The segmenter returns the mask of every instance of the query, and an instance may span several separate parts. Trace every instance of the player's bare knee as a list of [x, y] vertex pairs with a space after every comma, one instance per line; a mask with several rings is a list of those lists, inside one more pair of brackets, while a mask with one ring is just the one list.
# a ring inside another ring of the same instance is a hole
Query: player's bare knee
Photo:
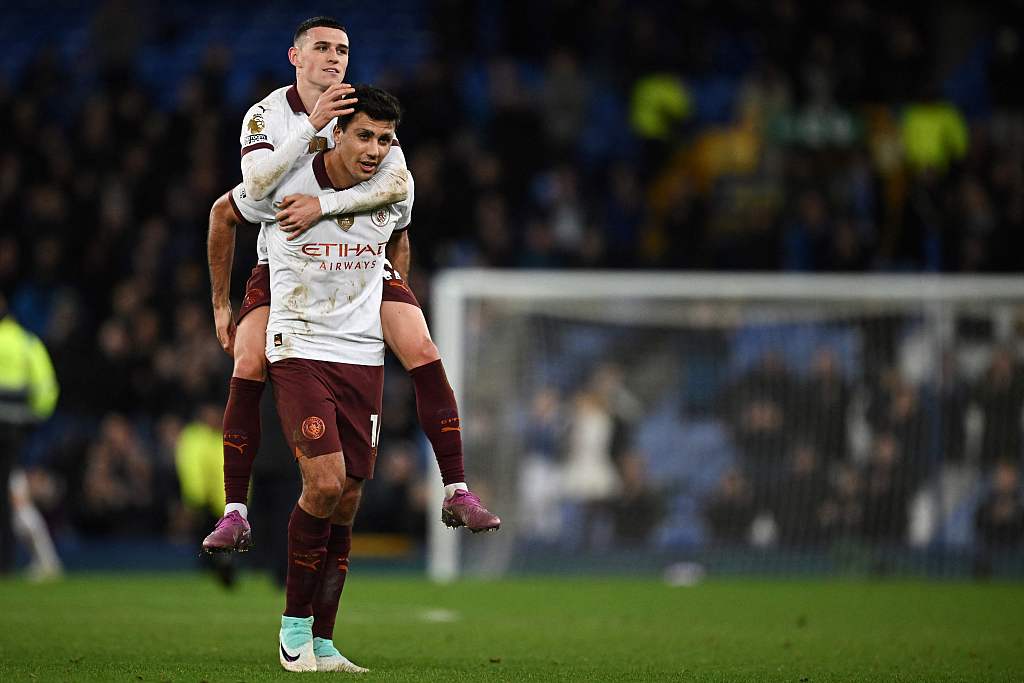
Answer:
[[262, 347], [258, 352], [248, 349], [237, 349], [235, 357], [233, 376], [236, 377], [258, 381], [264, 381], [266, 378], [266, 369], [265, 358]]
[[361, 499], [361, 487], [355, 488], [348, 488], [343, 492], [342, 503], [348, 510], [350, 507], [353, 513], [358, 506]]
[[342, 497], [342, 485], [336, 476], [321, 476], [310, 482], [308, 484], [304, 493], [312, 500], [313, 500], [318, 508], [332, 510], [336, 508]]
[[342, 494], [341, 499], [332, 518], [332, 523], [339, 525], [348, 526], [352, 525], [361, 499], [361, 483], [357, 486], [353, 486], [349, 483]]
[[409, 353], [407, 354], [408, 364], [408, 369], [411, 369], [434, 362], [440, 358], [439, 352], [436, 346], [429, 336], [424, 335], [418, 339], [415, 343], [410, 345]]

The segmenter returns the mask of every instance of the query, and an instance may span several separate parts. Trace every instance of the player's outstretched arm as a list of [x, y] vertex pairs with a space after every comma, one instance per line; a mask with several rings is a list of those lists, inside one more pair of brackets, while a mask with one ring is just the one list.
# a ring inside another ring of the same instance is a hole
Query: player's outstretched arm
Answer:
[[395, 143], [384, 158], [376, 174], [368, 180], [344, 191], [330, 193], [319, 197], [322, 215], [340, 215], [368, 211], [386, 205], [402, 201], [408, 197], [409, 189], [408, 171], [406, 159], [403, 150]]
[[280, 203], [275, 217], [280, 228], [290, 234], [288, 240], [294, 239], [318, 222], [323, 216], [365, 212], [404, 200], [408, 197], [409, 187], [408, 174], [404, 154], [399, 147], [393, 147], [376, 173], [369, 179], [350, 188], [316, 197], [298, 194], [285, 196]]
[[[326, 89], [320, 96], [308, 118], [297, 131], [279, 142], [274, 142], [273, 150], [259, 149], [248, 152], [242, 157], [241, 166], [244, 187], [248, 196], [257, 201], [269, 196], [298, 158], [308, 150], [309, 143], [324, 126], [332, 119], [352, 112], [352, 105], [358, 100], [345, 97], [354, 90], [349, 84], [335, 84]], [[251, 120], [256, 113], [255, 108], [246, 115], [245, 121]]]
[[244, 186], [247, 194], [257, 200], [262, 200], [271, 194], [273, 190], [298, 158], [307, 148], [316, 131], [307, 123], [298, 131], [283, 142], [272, 151], [262, 149], [247, 153], [241, 160], [241, 168]]
[[229, 193], [225, 193], [212, 206], [209, 219], [208, 242], [208, 261], [210, 276], [212, 301], [217, 337], [222, 347], [229, 355], [233, 354], [235, 326], [230, 300], [230, 281], [235, 243], [235, 236], [238, 220], [230, 203]]

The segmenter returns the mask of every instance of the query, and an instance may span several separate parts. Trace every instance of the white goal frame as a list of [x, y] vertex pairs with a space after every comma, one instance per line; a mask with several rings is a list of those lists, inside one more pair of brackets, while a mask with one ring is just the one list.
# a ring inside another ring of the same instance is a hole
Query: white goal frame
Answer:
[[[740, 274], [636, 271], [576, 271], [480, 269], [459, 269], [440, 272], [433, 281], [431, 327], [449, 379], [458, 400], [461, 413], [466, 414], [464, 402], [464, 327], [467, 301], [485, 299], [513, 301], [534, 300], [668, 299], [672, 300], [864, 302], [933, 304], [978, 301], [1008, 304], [999, 326], [1005, 335], [1011, 331], [1014, 305], [1024, 305], [1024, 277], [1002, 276]], [[430, 579], [440, 582], [451, 582], [459, 576], [459, 536], [440, 523], [436, 506], [428, 505], [427, 571]], [[430, 467], [435, 492], [442, 483], [435, 467]]]

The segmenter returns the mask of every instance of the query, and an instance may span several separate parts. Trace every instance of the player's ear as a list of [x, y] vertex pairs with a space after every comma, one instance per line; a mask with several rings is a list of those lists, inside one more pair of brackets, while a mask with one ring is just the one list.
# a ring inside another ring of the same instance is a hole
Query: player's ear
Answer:
[[299, 67], [300, 65], [298, 57], [299, 55], [299, 51], [297, 47], [293, 46], [288, 49], [288, 58], [290, 63], [294, 66]]

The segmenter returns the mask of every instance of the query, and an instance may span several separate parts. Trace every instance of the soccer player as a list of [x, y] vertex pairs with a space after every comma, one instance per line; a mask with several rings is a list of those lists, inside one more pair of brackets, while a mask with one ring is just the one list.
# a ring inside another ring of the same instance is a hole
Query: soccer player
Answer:
[[[296, 69], [296, 85], [276, 90], [247, 112], [241, 136], [243, 184], [247, 198], [261, 200], [274, 190], [303, 153], [327, 149], [335, 116], [352, 113], [352, 87], [342, 82], [348, 62], [348, 35], [339, 22], [323, 16], [304, 21], [297, 29], [288, 57]], [[235, 359], [224, 422], [225, 513], [202, 546], [211, 553], [247, 549], [251, 542], [246, 505], [251, 468], [260, 443], [259, 403], [266, 377], [264, 343], [270, 295], [269, 276], [262, 231], [259, 245], [260, 259], [249, 280], [236, 327], [231, 310], [228, 287], [235, 232], [210, 233], [209, 254], [214, 311], [219, 341]], [[451, 527], [466, 526], [474, 532], [500, 527], [500, 521], [466, 487], [458, 409], [440, 358], [414, 295], [399, 275], [389, 269], [381, 315], [386, 342], [410, 374], [416, 392], [418, 419], [432, 446], [446, 487], [441, 519]], [[324, 216], [336, 216], [341, 223], [354, 213], [383, 207], [405, 198], [407, 191], [405, 158], [397, 144], [386, 155], [375, 176], [352, 188], [313, 196], [295, 193], [282, 197], [274, 220], [295, 239]], [[395, 256], [399, 271], [408, 274], [408, 243]]]
[[384, 346], [380, 310], [385, 270], [385, 256], [406, 240], [413, 200], [411, 177], [406, 201], [335, 220], [324, 218], [294, 240], [277, 227], [275, 202], [293, 192], [311, 195], [347, 188], [372, 177], [389, 151], [401, 113], [396, 99], [380, 89], [362, 85], [352, 113], [339, 118], [332, 134], [334, 147], [306, 159], [287, 173], [272, 196], [255, 201], [240, 186], [218, 201], [211, 212], [211, 224], [261, 223], [270, 266], [271, 305], [266, 335], [266, 355], [282, 428], [301, 470], [304, 488], [288, 522], [289, 563], [286, 584], [286, 603], [279, 639], [279, 660], [288, 671], [364, 670], [345, 659], [332, 645], [333, 626], [347, 570], [351, 528], [360, 499], [363, 481], [373, 475], [382, 402]]

